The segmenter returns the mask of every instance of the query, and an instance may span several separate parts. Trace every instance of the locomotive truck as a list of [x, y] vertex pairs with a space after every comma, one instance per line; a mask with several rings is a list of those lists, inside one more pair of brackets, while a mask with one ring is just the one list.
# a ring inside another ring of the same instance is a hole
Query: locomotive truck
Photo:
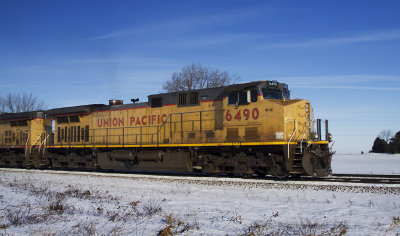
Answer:
[[93, 104], [22, 113], [9, 113], [0, 115], [0, 167], [7, 167], [123, 171], [135, 172], [202, 173], [209, 175], [217, 175], [264, 176], [269, 175], [281, 177], [288, 176], [305, 176], [323, 177], [331, 174], [331, 158], [333, 153], [329, 147], [332, 137], [328, 129], [328, 122], [313, 118], [313, 109], [309, 101], [302, 99], [291, 99], [288, 85], [274, 81], [258, 81], [220, 87], [150, 95], [147, 102], [138, 102], [134, 98], [130, 104], [124, 104], [122, 100], [109, 100], [109, 104]]

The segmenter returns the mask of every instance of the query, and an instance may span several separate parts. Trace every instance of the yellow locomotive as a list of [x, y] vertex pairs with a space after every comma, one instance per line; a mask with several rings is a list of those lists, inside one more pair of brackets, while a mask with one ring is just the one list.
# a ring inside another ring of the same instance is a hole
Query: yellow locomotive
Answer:
[[[287, 85], [276, 81], [259, 81], [214, 88], [152, 95], [148, 96], [148, 102], [125, 104], [120, 100], [110, 100], [109, 105], [99, 104], [60, 108], [45, 111], [46, 119], [42, 119], [41, 127], [33, 126], [32, 120], [27, 127], [37, 133], [21, 138], [26, 144], [19, 152], [25, 154], [25, 162], [19, 161], [21, 166], [84, 169], [96, 169], [121, 171], [174, 172], [196, 172], [208, 174], [220, 174], [248, 176], [253, 175], [295, 176], [304, 175], [323, 177], [331, 174], [331, 152], [328, 145], [331, 139], [328, 129], [328, 122], [325, 121], [325, 140], [321, 140], [322, 128], [321, 120], [314, 121], [312, 108], [308, 100], [291, 99]], [[0, 165], [7, 166], [6, 161], [13, 158], [10, 149], [17, 148], [10, 144], [6, 127], [13, 121], [8, 118], [18, 114], [6, 114], [1, 116], [1, 147], [4, 154], [0, 160]], [[52, 120], [54, 131], [50, 133], [48, 125]], [[9, 165], [16, 161], [8, 161]], [[38, 141], [34, 142], [36, 136]]]
[[[0, 166], [11, 167], [26, 167], [26, 158], [30, 156], [30, 153], [38, 153], [40, 148], [41, 153], [45, 152], [46, 143], [53, 138], [48, 136], [52, 134], [51, 121], [47, 120], [43, 111], [36, 111], [32, 112], [12, 113], [0, 115]], [[37, 149], [32, 152], [33, 147]]]

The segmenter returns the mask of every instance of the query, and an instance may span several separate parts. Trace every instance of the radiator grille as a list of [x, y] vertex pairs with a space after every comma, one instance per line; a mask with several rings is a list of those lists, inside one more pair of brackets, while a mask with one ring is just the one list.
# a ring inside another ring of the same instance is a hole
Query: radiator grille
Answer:
[[249, 141], [254, 141], [259, 140], [258, 132], [258, 128], [256, 127], [246, 127], [245, 130], [245, 139]]
[[238, 128], [227, 128], [227, 141], [239, 141], [239, 132]]
[[209, 131], [206, 133], [206, 137], [209, 138], [214, 138], [215, 137], [215, 133], [213, 131]]

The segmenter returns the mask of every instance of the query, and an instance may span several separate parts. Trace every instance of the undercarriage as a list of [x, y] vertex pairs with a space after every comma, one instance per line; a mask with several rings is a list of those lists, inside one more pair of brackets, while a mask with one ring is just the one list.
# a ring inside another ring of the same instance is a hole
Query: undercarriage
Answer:
[[259, 176], [294, 177], [302, 176], [325, 177], [331, 174], [331, 153], [327, 145], [316, 145], [299, 144], [288, 147], [282, 145], [260, 146], [247, 146], [213, 147], [202, 148], [196, 147], [180, 148], [136, 149], [132, 148], [120, 149], [53, 149], [41, 150], [33, 149], [26, 155], [24, 150], [3, 150], [0, 160], [0, 167], [65, 169], [80, 170], [96, 170], [142, 172], [202, 173], [208, 175], [221, 175], [249, 177], [255, 175]]

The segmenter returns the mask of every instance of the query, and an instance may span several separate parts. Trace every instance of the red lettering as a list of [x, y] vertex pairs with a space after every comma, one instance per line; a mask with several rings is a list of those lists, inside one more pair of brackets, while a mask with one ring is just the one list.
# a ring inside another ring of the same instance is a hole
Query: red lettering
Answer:
[[122, 126], [120, 125], [124, 126], [124, 118], [120, 119], [122, 118], [118, 118], [118, 126]]
[[107, 118], [106, 120], [104, 120], [103, 128], [104, 127], [110, 126], [109, 125], [108, 119]]
[[97, 124], [98, 122], [98, 127], [102, 127], [102, 119], [98, 119]]
[[161, 118], [161, 122], [164, 124], [166, 121], [167, 115], [165, 114], [163, 114]]
[[132, 125], [135, 121], [136, 120], [135, 117], [131, 116], [130, 119], [130, 126], [132, 126]]
[[[225, 119], [228, 121], [231, 121], [232, 119], [232, 118], [236, 120], [240, 121], [242, 117], [241, 116], [241, 110], [238, 110], [238, 111], [233, 118], [233, 115], [229, 112], [231, 111], [227, 110], [225, 115]], [[258, 108], [253, 108], [251, 112], [251, 117], [255, 120], [257, 120], [258, 119], [260, 114]], [[249, 120], [250, 116], [250, 110], [248, 109], [244, 109], [243, 111], [243, 115], [245, 118], [245, 120]]]
[[[159, 115], [161, 114], [157, 115], [151, 115], [139, 117], [133, 116], [129, 117], [129, 125], [131, 126], [136, 125], [134, 126], [141, 125], [146, 125], [163, 124], [167, 121], [168, 115], [166, 114]], [[98, 125], [99, 127], [109, 125], [112, 121], [111, 125], [116, 126], [124, 126], [124, 119], [123, 117], [121, 118], [114, 118], [108, 121], [99, 119], [98, 121]]]
[[113, 118], [112, 123], [113, 126], [117, 126], [118, 122], [117, 118]]
[[229, 110], [227, 110], [225, 117], [227, 121], [233, 120], [232, 119], [232, 115], [231, 115]]
[[239, 110], [235, 116], [234, 119], [239, 120], [240, 122], [241, 118], [241, 111]]
[[250, 112], [249, 109], [244, 109], [243, 114], [246, 118], [244, 119], [248, 120], [250, 116]]
[[255, 107], [252, 111], [252, 116], [254, 120], [258, 119], [259, 115], [259, 110], [256, 108]]
[[144, 120], [148, 118], [145, 116], [143, 116], [141, 122], [142, 120], [142, 124], [145, 125], [147, 124], [147, 121]]
[[141, 125], [140, 118], [138, 116], [135, 124], [136, 125]]

